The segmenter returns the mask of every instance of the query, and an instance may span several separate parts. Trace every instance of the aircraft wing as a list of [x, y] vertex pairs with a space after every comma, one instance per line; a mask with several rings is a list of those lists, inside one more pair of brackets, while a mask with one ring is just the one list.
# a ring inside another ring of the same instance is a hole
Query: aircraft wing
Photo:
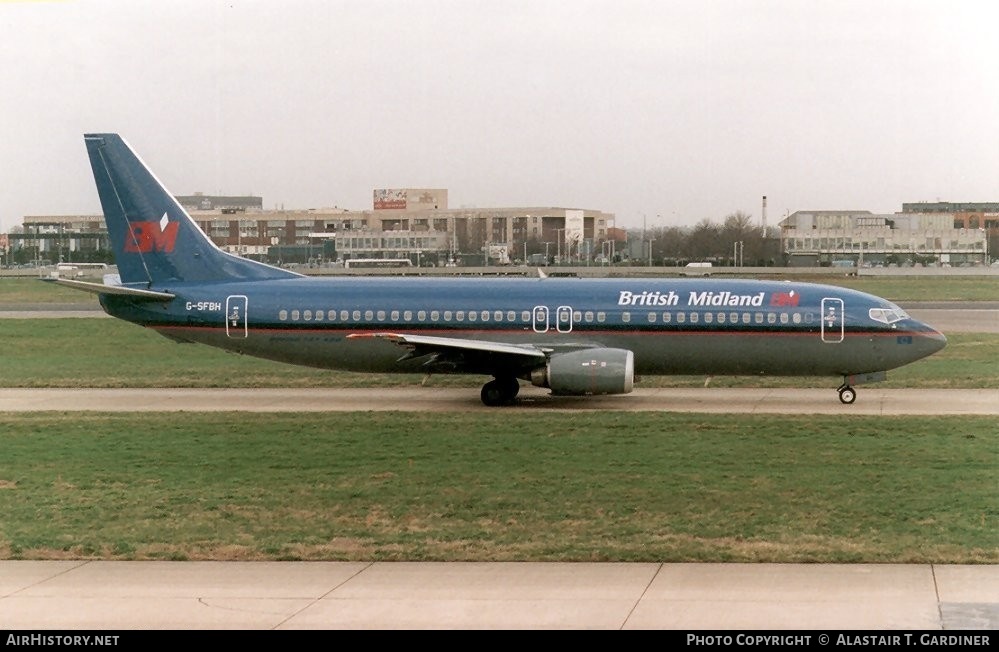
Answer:
[[398, 361], [431, 356], [424, 366], [431, 370], [435, 369], [460, 371], [471, 373], [494, 373], [499, 370], [507, 370], [511, 371], [535, 367], [546, 362], [548, 352], [532, 345], [519, 345], [480, 340], [393, 333], [361, 333], [348, 335], [348, 339], [367, 338], [377, 338], [392, 342], [409, 350]]
[[75, 289], [97, 294], [117, 295], [153, 301], [166, 301], [176, 298], [174, 294], [115, 285], [111, 285], [66, 279], [42, 279], [42, 280]]

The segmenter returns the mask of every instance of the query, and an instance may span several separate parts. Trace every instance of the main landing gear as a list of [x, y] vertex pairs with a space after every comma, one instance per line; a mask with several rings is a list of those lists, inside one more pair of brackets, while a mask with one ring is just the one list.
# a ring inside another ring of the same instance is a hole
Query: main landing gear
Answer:
[[498, 377], [482, 386], [481, 395], [482, 402], [487, 406], [497, 406], [508, 405], [514, 402], [514, 400], [519, 392], [520, 385], [517, 379], [513, 377]]
[[839, 400], [844, 404], [852, 404], [856, 399], [856, 391], [846, 383], [845, 383], [838, 388]]

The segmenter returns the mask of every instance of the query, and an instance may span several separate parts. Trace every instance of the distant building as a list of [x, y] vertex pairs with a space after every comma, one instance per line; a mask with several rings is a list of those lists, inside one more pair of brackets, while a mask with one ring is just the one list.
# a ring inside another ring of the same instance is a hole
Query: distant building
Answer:
[[782, 248], [791, 266], [832, 265], [852, 261], [854, 265], [909, 265], [913, 264], [956, 265], [986, 264], [988, 245], [985, 230], [977, 228], [966, 228], [956, 221], [954, 213], [908, 212], [889, 214], [874, 214], [868, 211], [797, 211], [779, 223]]
[[262, 197], [252, 196], [212, 196], [197, 192], [193, 195], [187, 196], [175, 196], [176, 200], [188, 211], [209, 211], [218, 210], [226, 214], [233, 214], [237, 212], [262, 212]]
[[903, 203], [902, 213], [938, 213], [954, 215], [954, 228], [975, 229], [984, 229], [986, 233], [988, 254], [991, 259], [999, 258], [999, 202], [982, 202], [978, 203], [970, 202], [959, 203], [943, 202], [922, 202], [918, 203]]
[[[448, 209], [446, 189], [383, 189], [373, 191], [372, 210], [352, 211], [336, 208], [293, 210], [263, 210], [261, 197], [193, 195], [175, 197], [212, 241], [226, 251], [275, 263], [324, 263], [351, 258], [409, 258], [417, 265], [442, 265], [461, 260], [467, 264], [499, 264], [542, 253], [569, 261], [583, 261], [601, 254], [613, 228], [614, 215], [596, 210], [551, 207], [519, 208]], [[10, 234], [12, 258], [25, 261], [44, 259], [53, 261], [112, 262], [104, 219], [99, 215], [25, 216], [21, 233]]]
[[59, 216], [27, 216], [23, 218], [22, 228], [9, 234], [9, 262], [20, 263], [43, 260], [53, 263], [69, 261], [86, 262], [112, 262], [107, 230], [102, 215], [63, 215]]

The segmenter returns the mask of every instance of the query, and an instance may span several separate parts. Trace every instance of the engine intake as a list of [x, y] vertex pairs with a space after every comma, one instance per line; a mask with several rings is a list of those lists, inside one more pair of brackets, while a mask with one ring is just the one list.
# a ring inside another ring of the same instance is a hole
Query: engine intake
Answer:
[[551, 357], [546, 366], [534, 370], [531, 374], [531, 383], [536, 386], [550, 388], [553, 394], [566, 395], [626, 394], [632, 391], [634, 382], [634, 359], [633, 352], [629, 350], [609, 348], [596, 348], [556, 354]]

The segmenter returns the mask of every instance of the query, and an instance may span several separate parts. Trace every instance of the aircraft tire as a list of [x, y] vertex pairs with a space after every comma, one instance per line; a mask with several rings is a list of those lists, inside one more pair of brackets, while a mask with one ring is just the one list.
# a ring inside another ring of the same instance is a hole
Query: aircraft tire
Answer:
[[844, 404], [852, 404], [856, 399], [856, 392], [853, 388], [848, 386], [844, 386], [839, 389], [839, 397], [840, 401]]
[[507, 402], [512, 402], [519, 393], [520, 385], [517, 379], [513, 377], [506, 378], [496, 378], [497, 382], [502, 383], [503, 389], [507, 396]]
[[519, 391], [519, 384], [516, 378], [497, 378], [483, 385], [480, 395], [483, 404], [491, 407], [511, 404]]

